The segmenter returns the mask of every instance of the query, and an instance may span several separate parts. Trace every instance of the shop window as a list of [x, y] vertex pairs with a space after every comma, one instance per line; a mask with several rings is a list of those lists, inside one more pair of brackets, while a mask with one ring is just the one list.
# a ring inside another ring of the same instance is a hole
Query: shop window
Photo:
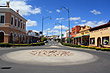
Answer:
[[95, 44], [95, 38], [90, 38], [90, 44]]
[[109, 37], [104, 37], [102, 38], [103, 42], [103, 45], [108, 45], [109, 43]]

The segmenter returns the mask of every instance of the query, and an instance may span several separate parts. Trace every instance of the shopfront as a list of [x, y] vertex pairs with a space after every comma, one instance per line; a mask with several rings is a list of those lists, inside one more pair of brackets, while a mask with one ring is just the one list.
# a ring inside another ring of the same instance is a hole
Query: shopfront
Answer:
[[99, 47], [103, 46], [101, 47], [110, 47], [110, 22], [106, 23], [108, 24], [101, 25], [90, 29], [90, 41], [89, 45], [91, 46], [95, 46]]

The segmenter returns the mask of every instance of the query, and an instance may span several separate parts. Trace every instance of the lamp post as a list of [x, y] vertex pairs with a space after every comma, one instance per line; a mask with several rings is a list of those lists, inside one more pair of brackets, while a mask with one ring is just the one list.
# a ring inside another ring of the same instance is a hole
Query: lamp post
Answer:
[[43, 35], [43, 27], [44, 19], [49, 18], [51, 19], [51, 16], [45, 17], [43, 15], [42, 20], [42, 37]]
[[61, 44], [62, 42], [62, 23], [55, 23], [56, 26], [57, 24], [61, 25]]
[[69, 12], [69, 8], [63, 7], [65, 6], [61, 6], [60, 10], [61, 9], [63, 8], [67, 10], [68, 14], [68, 20], [69, 32], [69, 44], [70, 42], [70, 17]]

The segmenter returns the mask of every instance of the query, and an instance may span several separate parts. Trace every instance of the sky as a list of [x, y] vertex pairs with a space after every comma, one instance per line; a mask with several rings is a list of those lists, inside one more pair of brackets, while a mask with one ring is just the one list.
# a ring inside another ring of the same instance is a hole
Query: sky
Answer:
[[[110, 0], [0, 0], [0, 5], [6, 5], [6, 1], [10, 1], [10, 6], [12, 9], [17, 10], [19, 9], [20, 14], [27, 20], [26, 27], [27, 28], [26, 30], [42, 31], [42, 17], [44, 16], [45, 20], [44, 18], [44, 35], [47, 35], [47, 30], [48, 32], [48, 34], [51, 35], [55, 34], [56, 35], [60, 35], [61, 29], [61, 25], [62, 23], [63, 33], [68, 29], [68, 14], [67, 10], [63, 8], [61, 9], [60, 10], [61, 6], [67, 7], [65, 8], [69, 9], [70, 15], [70, 28], [75, 27], [77, 25], [83, 26], [86, 25], [91, 27], [95, 27], [106, 23], [110, 20], [110, 4], [109, 6]], [[53, 19], [46, 18], [46, 17], [50, 16]], [[55, 23], [61, 23], [56, 25], [55, 24]]]

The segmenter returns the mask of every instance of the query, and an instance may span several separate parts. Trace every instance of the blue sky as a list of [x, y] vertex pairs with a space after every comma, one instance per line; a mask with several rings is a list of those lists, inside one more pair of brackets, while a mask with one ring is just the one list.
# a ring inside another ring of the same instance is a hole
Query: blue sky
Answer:
[[45, 36], [47, 32], [46, 29], [51, 30], [50, 32], [49, 30], [49, 35], [52, 35], [54, 31], [54, 34], [56, 34], [60, 35], [60, 27], [59, 25], [55, 25], [55, 23], [59, 23], [59, 21], [61, 21], [63, 25], [63, 34], [68, 28], [68, 23], [67, 19], [68, 19], [67, 11], [64, 9], [60, 10], [60, 6], [63, 6], [69, 8], [70, 12], [70, 24], [71, 28], [75, 26], [76, 25], [82, 25], [80, 26], [87, 25], [93, 27], [101, 25], [108, 22], [110, 18], [110, 11], [109, 9], [110, 5], [109, 7], [110, 0], [1, 0], [0, 3], [0, 5], [3, 5], [7, 2], [5, 1], [10, 1], [11, 8], [13, 8], [15, 10], [19, 9], [20, 10], [20, 14], [25, 18], [27, 19], [27, 30], [31, 30], [40, 31], [42, 30], [42, 16], [47, 17], [47, 16], [51, 16], [52, 18], [52, 20], [51, 20], [48, 18], [44, 20], [44, 32]]

